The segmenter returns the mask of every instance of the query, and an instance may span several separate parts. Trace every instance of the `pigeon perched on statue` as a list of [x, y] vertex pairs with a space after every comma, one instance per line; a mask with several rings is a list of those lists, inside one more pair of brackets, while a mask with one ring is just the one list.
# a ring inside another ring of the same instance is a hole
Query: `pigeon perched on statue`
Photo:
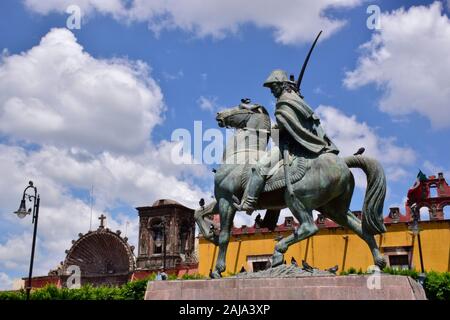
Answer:
[[204, 209], [205, 202], [204, 198], [201, 198], [199, 202], [199, 204], [202, 209], [203, 211]]
[[294, 257], [292, 257], [291, 260], [291, 265], [295, 266], [296, 268], [298, 265], [298, 264]]
[[312, 272], [314, 271], [314, 268], [308, 264], [305, 260], [302, 260], [302, 266], [305, 271]]
[[364, 153], [365, 149], [366, 148], [362, 147], [361, 148], [360, 147], [356, 153], [354, 153], [355, 157], [357, 155], [362, 155]]
[[260, 227], [262, 226], [262, 222], [263, 222], [261, 218], [261, 216], [262, 215], [258, 214], [255, 219], [255, 226], [256, 224], [259, 228]]
[[331, 273], [336, 274], [337, 271], [339, 267], [337, 266], [339, 265], [335, 265], [334, 267], [326, 269], [326, 271], [330, 272]]

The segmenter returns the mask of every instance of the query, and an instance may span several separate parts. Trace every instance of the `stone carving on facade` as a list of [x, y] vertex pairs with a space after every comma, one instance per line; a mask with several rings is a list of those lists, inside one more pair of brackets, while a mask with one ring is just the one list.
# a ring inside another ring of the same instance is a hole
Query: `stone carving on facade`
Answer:
[[120, 232], [114, 232], [104, 226], [104, 221], [106, 217], [102, 215], [99, 219], [101, 220], [100, 225], [97, 230], [88, 232], [84, 235], [80, 233], [78, 239], [72, 241], [72, 247], [66, 251], [67, 254], [65, 260], [56, 269], [51, 271], [50, 274], [57, 275], [62, 277], [62, 284], [65, 285], [66, 278], [72, 274], [67, 271], [70, 266], [75, 266], [79, 267], [81, 274], [81, 283], [90, 283], [94, 285], [119, 285], [127, 282], [135, 269], [135, 259], [132, 246], [127, 242], [128, 238], [122, 238]]
[[[176, 268], [184, 264], [192, 264], [198, 262], [194, 257], [195, 223], [193, 215], [194, 211], [172, 200], [163, 199], [157, 201], [151, 206], [137, 208], [139, 214], [141, 226], [145, 221], [145, 227], [140, 228], [140, 242], [146, 242], [149, 250], [144, 254], [140, 254], [137, 260], [137, 266], [141, 269], [157, 269], [164, 265], [164, 261], [167, 268]], [[164, 255], [164, 237], [166, 244], [166, 249]]]

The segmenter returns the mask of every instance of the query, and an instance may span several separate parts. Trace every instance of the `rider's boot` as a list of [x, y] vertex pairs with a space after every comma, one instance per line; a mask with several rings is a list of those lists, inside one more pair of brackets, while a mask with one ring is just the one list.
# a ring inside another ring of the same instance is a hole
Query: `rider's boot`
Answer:
[[244, 192], [244, 198], [241, 203], [237, 208], [242, 211], [246, 211], [249, 215], [255, 210], [260, 194], [264, 188], [265, 183], [265, 179], [261, 174], [259, 168], [252, 168], [252, 173], [250, 179], [248, 183], [246, 192]]

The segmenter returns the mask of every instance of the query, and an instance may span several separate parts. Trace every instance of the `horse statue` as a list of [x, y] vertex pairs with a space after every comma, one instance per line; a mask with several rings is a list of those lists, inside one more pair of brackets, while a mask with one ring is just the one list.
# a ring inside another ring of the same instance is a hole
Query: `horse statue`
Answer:
[[[318, 230], [311, 211], [316, 210], [336, 223], [353, 231], [366, 242], [370, 249], [374, 260], [374, 264], [381, 268], [385, 268], [386, 262], [377, 245], [374, 236], [386, 231], [383, 221], [383, 208], [386, 191], [386, 181], [384, 171], [380, 164], [375, 160], [365, 156], [357, 155], [342, 158], [333, 153], [325, 153], [313, 156], [300, 148], [290, 159], [289, 170], [292, 193], [287, 191], [283, 165], [279, 166], [268, 180], [260, 197], [256, 209], [267, 209], [265, 219], [276, 223], [281, 209], [288, 208], [300, 224], [291, 235], [281, 239], [276, 243], [271, 263], [272, 268], [284, 262], [284, 254], [291, 245], [314, 235]], [[271, 131], [271, 123], [269, 115], [263, 106], [255, 105], [251, 108], [240, 105], [217, 113], [216, 119], [220, 127], [235, 128], [235, 134], [226, 146], [221, 166], [216, 170], [215, 177], [214, 201], [196, 210], [195, 219], [205, 239], [220, 247], [214, 271], [211, 275], [215, 278], [220, 278], [226, 267], [226, 254], [236, 209], [234, 205], [236, 197], [242, 197], [251, 173], [252, 166], [266, 151]], [[354, 177], [349, 168], [361, 168], [367, 177], [367, 188], [364, 200], [361, 220], [349, 210], [354, 188]], [[219, 230], [208, 217], [215, 213], [220, 213], [220, 225]], [[243, 140], [247, 143], [237, 143]]]

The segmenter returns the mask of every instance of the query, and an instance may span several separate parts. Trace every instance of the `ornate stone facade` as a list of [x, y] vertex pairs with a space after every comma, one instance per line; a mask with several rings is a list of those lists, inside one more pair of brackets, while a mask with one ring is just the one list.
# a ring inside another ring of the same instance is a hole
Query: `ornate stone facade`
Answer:
[[407, 213], [412, 214], [411, 206], [416, 205], [418, 209], [425, 207], [428, 208], [430, 220], [444, 220], [444, 207], [450, 204], [450, 188], [445, 179], [443, 173], [438, 173], [437, 177], [434, 175], [426, 177], [424, 174], [420, 180], [419, 177], [414, 185], [408, 192], [408, 200], [406, 205]]
[[[138, 269], [146, 269], [155, 270], [164, 266], [168, 269], [176, 269], [183, 265], [197, 264], [197, 262], [194, 254], [195, 250], [195, 231], [194, 210], [186, 207], [172, 200], [163, 199], [155, 202], [152, 206], [140, 207], [137, 208], [139, 216], [139, 237], [138, 254], [136, 263]], [[166, 249], [164, 251], [164, 241]]]
[[78, 240], [73, 240], [71, 249], [66, 250], [66, 258], [57, 269], [49, 272], [49, 276], [57, 276], [61, 286], [67, 286], [67, 280], [77, 268], [80, 272], [81, 278], [81, 285], [88, 283], [94, 285], [120, 285], [129, 281], [135, 269], [134, 246], [129, 245], [127, 238], [121, 236], [121, 230], [114, 232], [104, 226], [104, 220], [106, 217], [102, 215], [100, 218], [101, 222], [97, 230], [93, 231], [89, 231], [85, 234], [80, 233]]
[[[104, 226], [105, 215], [100, 217], [101, 222], [97, 230], [79, 234], [78, 240], [73, 240], [71, 248], [66, 251], [66, 258], [55, 270], [51, 270], [48, 276], [33, 277], [32, 282], [33, 288], [42, 287], [47, 284], [54, 284], [59, 287], [67, 287], [68, 280], [73, 272], [73, 266], [78, 267], [81, 272], [81, 285], [88, 283], [95, 285], [121, 285], [131, 280], [143, 279], [164, 266], [164, 259], [167, 273], [179, 276], [196, 273], [198, 268], [198, 262], [195, 247], [195, 230], [194, 211], [172, 200], [157, 200], [152, 206], [138, 207], [139, 223], [138, 253], [136, 258], [134, 251], [134, 246], [129, 245], [127, 237], [121, 237], [121, 231], [114, 232]], [[163, 250], [164, 242], [164, 229], [166, 238], [166, 251]]]

